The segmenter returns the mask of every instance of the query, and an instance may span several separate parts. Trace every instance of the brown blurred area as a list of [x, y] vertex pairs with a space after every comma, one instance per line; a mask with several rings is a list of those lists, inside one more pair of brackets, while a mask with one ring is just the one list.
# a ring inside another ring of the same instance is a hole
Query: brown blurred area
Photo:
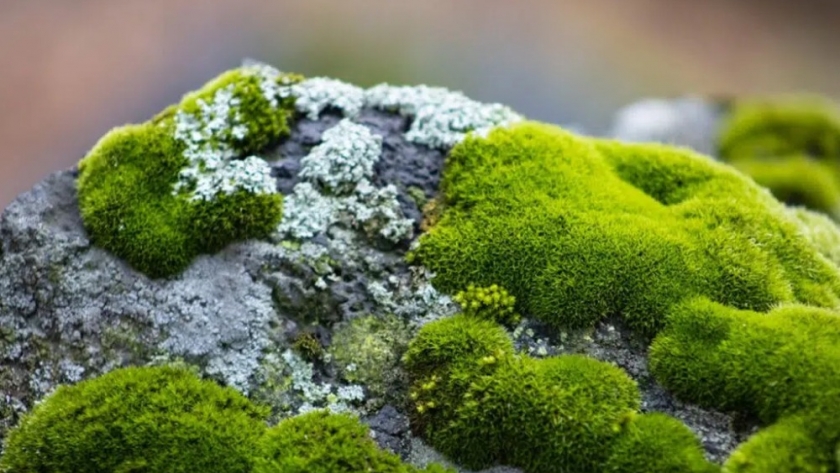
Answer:
[[113, 126], [142, 121], [223, 70], [237, 66], [245, 56], [265, 60], [282, 69], [310, 75], [329, 75], [366, 86], [381, 82], [434, 84], [458, 89], [479, 100], [504, 102], [529, 117], [600, 131], [616, 108], [642, 97], [688, 93], [723, 94], [758, 94], [804, 90], [840, 97], [840, 52], [840, 2], [813, 0], [794, 2], [775, 0], [705, 0], [697, 3], [660, 0], [532, 0], [524, 3], [507, 0], [413, 1], [367, 0], [0, 0], [0, 208], [52, 171], [73, 165]]

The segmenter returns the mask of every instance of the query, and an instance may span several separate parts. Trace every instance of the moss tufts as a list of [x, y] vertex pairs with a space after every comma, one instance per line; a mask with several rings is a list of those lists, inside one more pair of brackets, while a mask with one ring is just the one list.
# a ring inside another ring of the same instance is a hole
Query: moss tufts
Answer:
[[814, 434], [815, 425], [823, 423], [827, 420], [805, 416], [791, 416], [780, 421], [752, 436], [732, 453], [723, 466], [723, 473], [826, 473], [836, 471], [838, 459], [835, 455], [835, 448], [827, 447], [825, 440]]
[[830, 457], [840, 439], [840, 315], [834, 311], [798, 305], [783, 306], [766, 313], [736, 310], [700, 298], [675, 306], [669, 317], [669, 325], [652, 343], [649, 358], [651, 372], [663, 385], [680, 398], [707, 407], [738, 412], [756, 417], [768, 428], [746, 443], [730, 461], [733, 471], [766, 471], [748, 466], [770, 464], [755, 459], [765, 455], [778, 457], [780, 464]]
[[572, 355], [539, 360], [515, 355], [505, 331], [493, 322], [462, 315], [427, 323], [410, 345], [405, 360], [413, 381], [411, 396], [415, 403], [415, 425], [431, 444], [463, 466], [476, 469], [502, 464], [519, 467], [528, 472], [579, 472], [597, 471], [607, 453], [604, 448], [619, 432], [622, 419], [640, 407], [639, 393], [635, 384], [620, 368], [582, 356]]
[[770, 189], [777, 198], [791, 204], [802, 205], [827, 213], [836, 219], [840, 217], [840, 109], [834, 102], [813, 96], [788, 96], [774, 99], [757, 99], [735, 102], [721, 128], [718, 146], [718, 152], [722, 159], [748, 174], [758, 183]]
[[223, 388], [210, 381], [203, 381], [187, 370], [170, 367], [126, 368], [71, 386], [62, 386], [34, 408], [8, 436], [5, 453], [0, 461], [0, 470], [5, 473], [44, 472], [110, 473], [115, 472], [180, 472], [205, 471], [246, 473], [252, 470], [258, 440], [265, 430], [263, 419], [268, 413], [265, 409], [255, 406], [231, 388]]
[[244, 68], [227, 72], [198, 91], [187, 95], [179, 105], [170, 107], [147, 123], [114, 129], [101, 139], [79, 164], [78, 194], [82, 218], [92, 242], [122, 258], [136, 269], [154, 278], [171, 276], [181, 271], [199, 254], [215, 253], [234, 241], [267, 237], [277, 226], [282, 215], [282, 196], [278, 194], [264, 164], [257, 158], [247, 156], [288, 135], [288, 122], [293, 110], [291, 99], [266, 94], [279, 91], [280, 85], [298, 79], [288, 75], [267, 76], [258, 70]]
[[515, 297], [509, 294], [505, 289], [494, 284], [488, 287], [477, 287], [470, 285], [466, 290], [458, 292], [453, 299], [460, 305], [464, 313], [470, 316], [491, 320], [508, 326], [516, 325], [522, 317], [514, 311]]
[[[414, 473], [422, 470], [403, 464], [395, 454], [381, 450], [370, 437], [368, 430], [357, 418], [347, 414], [330, 414], [325, 411], [314, 411], [284, 421], [269, 430], [260, 441], [261, 459], [254, 473], [354, 473], [358, 472], [375, 473]], [[421, 471], [428, 473], [444, 473], [452, 471], [434, 464]]]
[[676, 419], [660, 413], [650, 413], [648, 414], [634, 415], [627, 423], [618, 439], [612, 444], [609, 457], [601, 471], [608, 473], [714, 473], [720, 471], [719, 467], [705, 460], [702, 445], [692, 431]]
[[557, 327], [588, 327], [608, 315], [621, 315], [637, 333], [652, 336], [664, 326], [666, 310], [686, 297], [701, 295], [736, 308], [766, 310], [780, 302], [799, 302], [831, 307], [840, 305], [840, 277], [836, 268], [816, 252], [778, 202], [763, 189], [729, 167], [686, 150], [660, 145], [630, 144], [580, 137], [549, 125], [526, 123], [491, 132], [488, 138], [469, 137], [449, 152], [441, 184], [444, 211], [439, 221], [422, 236], [410, 259], [435, 271], [434, 285], [452, 295], [471, 284], [482, 286], [497, 284], [515, 296], [517, 313], [533, 316]]
[[293, 342], [292, 347], [303, 359], [311, 362], [319, 360], [323, 357], [324, 351], [322, 344], [314, 334], [310, 332], [300, 332], [295, 338]]
[[788, 214], [794, 218], [799, 224], [800, 230], [808, 241], [825, 257], [840, 268], [840, 226], [834, 221], [825, 215], [802, 207], [792, 207], [788, 209]]

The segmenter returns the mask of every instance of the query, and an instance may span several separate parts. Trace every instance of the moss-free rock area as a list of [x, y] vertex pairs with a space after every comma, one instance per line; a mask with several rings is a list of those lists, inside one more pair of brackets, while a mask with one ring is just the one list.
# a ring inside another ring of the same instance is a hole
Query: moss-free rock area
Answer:
[[441, 87], [378, 85], [367, 90], [329, 78], [305, 78], [253, 62], [222, 74], [144, 123], [120, 127], [105, 135], [75, 169], [55, 173], [18, 198], [0, 218], [0, 473], [209, 471], [253, 473], [294, 472], [624, 472], [837, 472], [840, 432], [840, 229], [831, 219], [831, 198], [802, 201], [812, 209], [786, 206], [778, 187], [749, 177], [749, 163], [798, 161], [830, 184], [836, 137], [829, 108], [771, 113], [759, 106], [719, 107], [707, 115], [700, 100], [682, 105], [712, 121], [729, 116], [731, 126], [720, 142], [735, 167], [682, 148], [585, 137], [548, 124], [530, 122], [501, 104], [483, 104]]

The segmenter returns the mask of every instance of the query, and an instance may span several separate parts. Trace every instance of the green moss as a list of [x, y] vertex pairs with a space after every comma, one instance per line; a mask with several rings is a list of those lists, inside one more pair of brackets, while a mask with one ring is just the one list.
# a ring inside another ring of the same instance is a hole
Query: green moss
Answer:
[[584, 356], [570, 355], [539, 360], [515, 355], [505, 331], [493, 322], [463, 315], [459, 315], [425, 325], [409, 347], [404, 360], [413, 380], [412, 397], [416, 404], [414, 424], [431, 444], [463, 466], [476, 469], [502, 464], [519, 467], [528, 472], [581, 472], [598, 471], [608, 452], [604, 447], [618, 435], [623, 418], [638, 409], [640, 401], [635, 383], [619, 368]]
[[833, 406], [840, 406], [840, 315], [833, 311], [797, 305], [779, 307], [768, 313], [736, 310], [700, 298], [675, 306], [669, 317], [669, 326], [652, 343], [649, 356], [651, 372], [662, 384], [679, 397], [701, 405], [726, 410], [733, 410], [752, 415], [768, 424], [786, 415]]
[[[330, 414], [325, 411], [314, 411], [284, 421], [269, 430], [260, 442], [261, 450], [261, 460], [254, 473], [414, 473], [420, 471], [401, 462], [398, 456], [379, 449], [369, 435], [368, 429], [356, 418], [347, 414]], [[437, 465], [421, 470], [428, 473], [444, 473], [449, 471]]]
[[788, 209], [788, 214], [792, 216], [799, 224], [800, 230], [808, 241], [824, 256], [840, 268], [840, 226], [834, 221], [823, 214], [800, 207], [793, 207]]
[[456, 294], [453, 300], [459, 304], [465, 314], [476, 317], [494, 321], [509, 326], [516, 325], [521, 318], [515, 311], [515, 297], [511, 295], [504, 289], [495, 284], [488, 287], [477, 287], [470, 285], [465, 291], [461, 291]]
[[840, 108], [829, 100], [814, 96], [789, 96], [779, 98], [747, 100], [736, 102], [721, 126], [718, 152], [723, 160], [729, 162], [752, 177], [760, 184], [767, 187], [780, 199], [792, 204], [802, 205], [827, 213], [835, 218], [840, 217]]
[[721, 469], [705, 459], [702, 445], [694, 434], [683, 424], [677, 420], [661, 413], [634, 415], [627, 423], [618, 439], [612, 444], [609, 457], [601, 471], [605, 473], [613, 472], [618, 473], [713, 473]]
[[303, 358], [309, 361], [313, 361], [321, 359], [323, 356], [324, 351], [321, 343], [312, 332], [301, 332], [295, 339], [291, 347]]
[[834, 449], [821, 446], [821, 442], [811, 433], [814, 422], [821, 420], [798, 416], [792, 416], [758, 432], [741, 445], [732, 453], [723, 466], [723, 473], [827, 473], [837, 471]]
[[202, 471], [247, 473], [252, 469], [258, 440], [265, 430], [263, 419], [266, 413], [232, 389], [220, 387], [212, 382], [201, 380], [188, 371], [169, 367], [126, 368], [71, 386], [62, 386], [22, 418], [20, 424], [9, 433], [5, 452], [0, 462], [0, 471], [6, 473], [27, 472], [164, 472], [168, 473]]
[[[151, 277], [167, 277], [182, 271], [196, 255], [217, 252], [232, 242], [268, 236], [276, 227], [282, 215], [282, 197], [278, 194], [255, 194], [242, 190], [207, 201], [190, 202], [183, 191], [176, 197], [172, 192], [181, 172], [188, 164], [185, 144], [174, 137], [176, 112], [197, 112], [202, 100], [208, 100], [223, 87], [232, 86], [234, 95], [241, 103], [229, 113], [238, 113], [249, 130], [244, 139], [231, 136], [231, 130], [224, 130], [212, 137], [245, 157], [288, 135], [288, 121], [294, 106], [287, 98], [275, 109], [260, 91], [260, 77], [240, 69], [227, 72], [198, 91], [186, 96], [178, 106], [170, 107], [147, 123], [116, 128], [103, 137], [79, 164], [78, 192], [80, 209], [85, 227], [93, 242], [127, 261], [133, 267]], [[297, 80], [296, 76], [281, 76], [281, 80]]]
[[472, 284], [483, 287], [498, 283], [516, 297], [516, 311], [559, 327], [586, 328], [608, 315], [621, 315], [638, 334], [653, 335], [664, 325], [666, 310], [686, 297], [701, 295], [736, 308], [766, 310], [780, 302], [799, 302], [832, 307], [840, 305], [840, 279], [836, 267], [820, 256], [786, 214], [783, 206], [750, 180], [729, 167], [683, 149], [659, 145], [630, 144], [580, 137], [548, 125], [527, 123], [491, 132], [488, 138], [470, 137], [453, 149], [447, 159], [441, 184], [444, 211], [440, 221], [424, 234], [409, 260], [423, 264], [436, 273], [435, 286], [452, 295]]
[[376, 316], [369, 315], [356, 318], [343, 325], [336, 328], [329, 350], [342, 376], [349, 382], [364, 384], [372, 395], [378, 397], [386, 396], [393, 392], [404, 391], [393, 387], [405, 388], [404, 373], [400, 366], [400, 358], [407, 347], [410, 337], [410, 333], [404, 321], [395, 315]]
[[801, 466], [794, 470], [764, 469], [775, 457], [780, 465], [823, 465], [833, 454], [840, 437], [840, 315], [834, 311], [798, 305], [783, 306], [766, 313], [737, 310], [697, 298], [675, 307], [669, 317], [669, 326], [653, 341], [649, 356], [651, 372], [663, 385], [680, 398], [704, 406], [756, 416], [767, 428], [741, 447], [728, 462], [732, 471], [818, 471]]

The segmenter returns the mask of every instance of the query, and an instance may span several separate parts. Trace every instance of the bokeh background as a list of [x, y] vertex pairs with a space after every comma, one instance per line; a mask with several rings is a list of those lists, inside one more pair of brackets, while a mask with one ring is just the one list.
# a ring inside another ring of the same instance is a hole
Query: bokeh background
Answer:
[[809, 91], [840, 97], [840, 0], [709, 0], [695, 1], [657, 0], [25, 0], [0, 0], [0, 209], [51, 172], [75, 164], [111, 127], [144, 120], [225, 69], [237, 66], [248, 56], [306, 76], [326, 75], [367, 86], [382, 82], [447, 86], [482, 101], [505, 103], [530, 118], [579, 127], [594, 134], [606, 129], [615, 110], [643, 97], [693, 93], [721, 95]]

